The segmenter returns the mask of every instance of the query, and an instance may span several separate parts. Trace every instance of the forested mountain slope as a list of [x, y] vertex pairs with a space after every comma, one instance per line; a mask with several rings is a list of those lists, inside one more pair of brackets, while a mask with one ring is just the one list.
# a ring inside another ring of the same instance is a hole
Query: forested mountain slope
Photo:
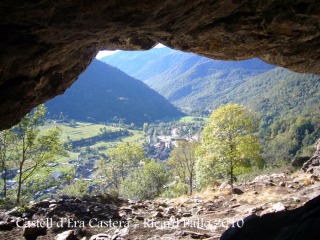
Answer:
[[163, 118], [171, 118], [182, 114], [162, 96], [150, 88], [145, 84], [129, 76], [118, 69], [97, 60], [94, 60], [84, 73], [82, 73], [77, 81], [63, 94], [46, 103], [51, 116], [58, 116], [61, 112], [72, 119], [84, 121], [94, 121], [103, 122], [110, 121], [121, 118], [127, 123], [132, 123], [141, 124], [146, 121], [151, 121]]
[[[166, 48], [161, 48], [148, 51], [130, 52], [121, 51], [109, 57], [105, 57], [103, 60], [118, 67], [143, 81], [163, 95], [172, 103], [186, 112], [198, 115], [207, 114], [221, 105], [230, 102], [242, 104], [257, 112], [261, 118], [260, 135], [270, 159], [291, 158], [295, 155], [308, 155], [312, 154], [313, 149], [308, 149], [320, 136], [320, 77], [312, 74], [299, 74], [284, 69], [269, 65], [257, 59], [236, 62], [232, 61], [223, 61], [213, 60], [190, 53], [186, 53]], [[134, 53], [134, 61], [129, 57]]]
[[244, 61], [222, 61], [210, 59], [190, 53], [181, 52], [167, 48], [156, 48], [148, 51], [136, 51], [132, 52], [126, 51], [120, 51], [112, 55], [101, 59], [109, 64], [117, 67], [128, 74], [143, 81], [158, 92], [164, 96], [172, 103], [188, 112], [197, 112], [207, 110], [212, 108], [212, 104], [215, 99], [228, 93], [251, 77], [256, 76], [269, 70], [275, 68], [257, 59], [253, 59]]

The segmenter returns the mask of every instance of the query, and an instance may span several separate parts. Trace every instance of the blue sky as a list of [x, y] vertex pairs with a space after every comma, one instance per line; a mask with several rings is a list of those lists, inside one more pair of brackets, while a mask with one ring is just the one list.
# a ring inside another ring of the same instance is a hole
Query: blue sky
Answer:
[[[111, 55], [117, 52], [117, 51], [121, 51], [120, 50], [116, 50], [112, 51], [105, 50], [103, 51], [99, 51], [99, 53], [97, 54], [95, 58], [98, 59], [100, 59], [106, 56]], [[158, 44], [154, 47], [157, 48], [165, 47], [165, 46], [159, 43], [160, 44]]]

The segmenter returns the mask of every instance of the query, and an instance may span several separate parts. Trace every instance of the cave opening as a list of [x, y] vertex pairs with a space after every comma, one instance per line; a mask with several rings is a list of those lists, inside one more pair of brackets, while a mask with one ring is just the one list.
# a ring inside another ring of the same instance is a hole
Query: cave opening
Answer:
[[[238, 212], [256, 212], [259, 217], [252, 216], [245, 221], [243, 229], [230, 229], [221, 239], [270, 239], [315, 239], [319, 238], [319, 188], [319, 144], [314, 148], [313, 144], [319, 137], [319, 113], [318, 109], [319, 95], [319, 76], [315, 75], [320, 73], [319, 4], [317, 0], [277, 1], [224, 1], [197, 0], [152, 2], [147, 0], [137, 1], [83, 1], [79, 2], [58, 0], [54, 2], [45, 1], [20, 3], [5, 1], [0, 2], [1, 17], [0, 22], [0, 130], [7, 129], [16, 124], [34, 107], [64, 93], [74, 83], [87, 90], [94, 85], [75, 80], [81, 75], [86, 75], [90, 71], [99, 68], [111, 71], [110, 77], [118, 75], [119, 71], [93, 59], [100, 49], [148, 50], [160, 42], [173, 49], [199, 54], [198, 59], [185, 57], [184, 62], [170, 71], [158, 72], [158, 76], [150, 76], [147, 71], [134, 73], [136, 77], [145, 77], [145, 82], [165, 95], [166, 99], [157, 95], [141, 83], [129, 86], [127, 93], [138, 94], [137, 85], [147, 91], [145, 95], [158, 101], [159, 105], [148, 106], [149, 110], [165, 109], [174, 115], [180, 111], [193, 117], [182, 116], [183, 122], [192, 121], [201, 124], [206, 121], [205, 116], [220, 105], [231, 102], [248, 103], [248, 107], [262, 112], [259, 136], [267, 136], [273, 142], [268, 145], [267, 158], [285, 156], [283, 168], [287, 170], [290, 159], [299, 166], [315, 152], [314, 156], [302, 167], [308, 174], [301, 178], [293, 178], [287, 175], [275, 175], [257, 180], [254, 191], [241, 196], [219, 198], [217, 205], [194, 198], [190, 200], [209, 215], [222, 203], [231, 206], [227, 213], [238, 211], [239, 207], [237, 203], [246, 199], [263, 198], [276, 205], [259, 205]], [[76, 144], [98, 143], [99, 138], [86, 139], [91, 132], [103, 137], [134, 138], [128, 133], [137, 129], [136, 119], [130, 119], [128, 124], [118, 113], [114, 121], [132, 128], [126, 131], [116, 126], [111, 130], [102, 125], [97, 128], [89, 124], [82, 125], [69, 119], [67, 123], [71, 130], [69, 138]], [[115, 111], [130, 103], [130, 97], [123, 95], [123, 85], [111, 91], [96, 84], [96, 91], [105, 90], [105, 94], [114, 95], [113, 104], [108, 105], [108, 110]], [[168, 208], [153, 214], [158, 217], [168, 214], [181, 214], [183, 218], [192, 215], [192, 210], [174, 208], [168, 202], [154, 204], [150, 212], [167, 204]], [[85, 110], [88, 120], [96, 122], [99, 116], [94, 115], [91, 107], [86, 107], [87, 99], [78, 95], [80, 91], [76, 91], [81, 107], [71, 107], [73, 111]], [[269, 197], [278, 190], [288, 192], [288, 197], [282, 205]], [[176, 58], [153, 65], [152, 70], [174, 66], [173, 62], [180, 62]], [[229, 62], [234, 68], [227, 72], [223, 70], [221, 60], [244, 60], [244, 62]], [[197, 238], [214, 237], [204, 234], [198, 234], [189, 230], [178, 234]], [[138, 121], [143, 124], [158, 119], [149, 112]], [[0, 237], [16, 239], [18, 233], [0, 231]], [[86, 128], [83, 135], [71, 136], [71, 131], [80, 126]], [[12, 220], [0, 223], [1, 229], [12, 228]], [[107, 210], [94, 205], [94, 209], [99, 209], [106, 214], [117, 207], [110, 205]], [[84, 201], [79, 211], [89, 215]], [[188, 79], [179, 85], [179, 81], [154, 81], [160, 79], [174, 80]], [[88, 91], [86, 96], [90, 99], [95, 97], [94, 91]], [[260, 190], [264, 187], [268, 188], [270, 194], [263, 194]], [[80, 200], [67, 199], [66, 205], [75, 203]], [[216, 196], [208, 194], [209, 201], [215, 201]], [[166, 125], [162, 124], [158, 131], [166, 131]], [[135, 219], [140, 220], [147, 216], [137, 215]], [[136, 111], [135, 104], [126, 109]], [[97, 198], [87, 198], [88, 201], [97, 202]], [[127, 63], [126, 69], [138, 62]], [[43, 206], [50, 206], [47, 201], [42, 201]], [[216, 60], [203, 59], [199, 56], [204, 56]], [[148, 104], [150, 99], [143, 99], [143, 103]], [[205, 78], [215, 80], [201, 82]], [[299, 206], [312, 198], [305, 206]], [[155, 134], [148, 139], [159, 137]], [[36, 211], [44, 211], [36, 206]], [[83, 167], [80, 171], [88, 173]], [[268, 64], [284, 67], [279, 68]], [[93, 153], [88, 149], [87, 154]], [[62, 122], [65, 116], [61, 115]]]

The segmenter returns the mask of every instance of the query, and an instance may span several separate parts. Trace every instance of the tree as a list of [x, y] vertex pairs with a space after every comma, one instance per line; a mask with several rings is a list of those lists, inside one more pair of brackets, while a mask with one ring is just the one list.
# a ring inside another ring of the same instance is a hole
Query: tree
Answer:
[[146, 135], [148, 132], [149, 128], [149, 124], [145, 122], [143, 125], [143, 131]]
[[136, 126], [135, 123], [131, 123], [130, 125], [130, 129], [135, 129]]
[[30, 178], [38, 171], [47, 167], [49, 162], [55, 161], [57, 156], [65, 154], [63, 142], [59, 140], [60, 129], [56, 127], [53, 127], [44, 133], [40, 133], [40, 127], [44, 122], [44, 118], [46, 110], [44, 105], [40, 105], [24, 117], [19, 124], [18, 124], [11, 129], [15, 136], [13, 143], [15, 145], [13, 161], [18, 170], [18, 183], [16, 201], [17, 205], [20, 201], [22, 188], [29, 178]]
[[129, 173], [134, 168], [138, 167], [138, 164], [145, 159], [143, 148], [138, 144], [134, 144], [130, 145], [126, 143], [120, 143], [117, 147], [109, 149], [107, 153], [108, 159], [101, 158], [96, 165], [98, 170], [97, 169], [96, 176], [100, 184], [105, 184], [106, 186], [111, 185], [116, 191], [118, 194], [121, 183], [125, 180]]
[[13, 133], [9, 130], [5, 130], [0, 132], [0, 169], [1, 175], [3, 182], [3, 197], [7, 197], [7, 171], [9, 170], [9, 166], [11, 159], [12, 161], [13, 147], [12, 143], [14, 138], [14, 137]]
[[90, 182], [85, 180], [81, 177], [77, 180], [71, 183], [72, 184], [65, 185], [62, 189], [57, 192], [62, 195], [67, 195], [75, 197], [82, 197], [87, 194], [89, 193], [90, 186]]
[[168, 161], [168, 165], [170, 166], [172, 170], [175, 175], [179, 176], [179, 177], [183, 183], [187, 185], [189, 190], [189, 194], [192, 195], [193, 185], [193, 184], [195, 177], [195, 168], [196, 160], [197, 158], [195, 153], [196, 149], [199, 145], [199, 143], [195, 142], [189, 142], [179, 141], [177, 147], [173, 149], [173, 150]]
[[125, 180], [121, 186], [120, 192], [121, 196], [128, 198], [137, 199], [153, 199], [161, 194], [163, 190], [164, 185], [168, 182], [168, 172], [165, 167], [163, 163], [156, 161], [152, 159], [145, 161], [142, 168], [138, 168], [131, 172], [129, 176]]
[[157, 130], [154, 129], [154, 131], [152, 135], [152, 139], [154, 143], [157, 143], [158, 141], [158, 137]]
[[[198, 167], [201, 175], [205, 165], [206, 167], [215, 172], [210, 174], [215, 174], [220, 177], [228, 177], [232, 188], [237, 174], [244, 169], [248, 169], [252, 167], [254, 163], [258, 163], [261, 158], [260, 155], [260, 149], [259, 138], [255, 133], [258, 128], [258, 120], [254, 113], [237, 104], [228, 104], [218, 108], [217, 110], [213, 112], [207, 125], [202, 132], [202, 142], [200, 151], [198, 153], [200, 157]], [[201, 164], [202, 160], [205, 164]]]

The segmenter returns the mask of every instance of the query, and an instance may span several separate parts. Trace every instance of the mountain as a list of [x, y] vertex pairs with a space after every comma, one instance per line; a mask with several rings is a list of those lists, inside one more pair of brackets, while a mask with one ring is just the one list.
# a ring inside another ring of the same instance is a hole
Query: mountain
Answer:
[[281, 159], [288, 160], [297, 155], [310, 155], [313, 151], [311, 147], [320, 136], [320, 111], [319, 107], [320, 89], [320, 76], [309, 74], [300, 74], [267, 64], [257, 59], [253, 59], [242, 61], [222, 61], [214, 60], [192, 54], [164, 48], [141, 52], [134, 52], [134, 63], [130, 58], [131, 52], [119, 52], [111, 56], [106, 57], [102, 60], [120, 68], [136, 78], [140, 79], [167, 98], [170, 102], [187, 112], [195, 114], [208, 113], [221, 105], [231, 102], [238, 103], [246, 106], [258, 113], [261, 119], [259, 134], [264, 146], [265, 158], [274, 161]]
[[124, 51], [120, 51], [110, 56], [105, 57], [100, 60], [117, 67], [128, 74], [143, 81], [165, 97], [172, 103], [177, 106], [188, 112], [211, 109], [215, 99], [228, 93], [243, 83], [249, 78], [261, 74], [276, 67], [265, 63], [257, 59], [253, 59], [242, 61], [222, 61], [209, 59], [192, 53], [187, 53], [174, 50], [167, 48], [155, 48], [148, 51], [136, 51], [132, 52]]
[[[162, 48], [154, 48], [148, 51], [118, 51], [112, 55], [107, 56], [99, 60], [116, 67], [123, 71], [129, 75], [137, 78], [143, 81], [147, 78], [158, 74], [168, 69], [170, 62], [166, 61], [156, 61], [158, 58], [161, 59], [165, 56], [175, 51], [167, 47]], [[153, 63], [157, 64], [155, 67]]]
[[125, 118], [125, 123], [132, 123], [141, 124], [147, 121], [153, 121], [158, 119], [174, 117], [182, 114], [162, 96], [140, 81], [133, 78], [116, 68], [108, 65], [95, 59], [86, 70], [80, 75], [78, 79], [64, 94], [53, 99], [46, 103], [46, 105], [51, 116], [58, 115], [62, 112], [70, 118], [81, 121], [95, 121], [102, 122], [111, 121], [115, 118]]
[[[228, 94], [219, 99], [220, 103], [224, 99], [229, 102], [236, 102], [247, 106], [261, 113], [262, 116], [269, 119], [271, 118], [282, 117], [290, 115], [307, 115], [314, 110], [315, 114], [320, 114], [319, 110], [320, 86], [320, 76], [311, 74], [299, 74], [279, 67], [267, 72], [251, 78]], [[217, 102], [212, 106], [217, 107]]]
[[320, 137], [320, 106], [319, 102], [320, 94], [320, 76], [311, 74], [300, 74], [292, 72], [282, 68], [276, 68], [267, 72], [249, 79], [243, 84], [218, 100], [212, 107], [217, 107], [219, 101], [234, 102], [242, 104], [254, 110], [259, 114], [261, 121], [259, 134], [261, 139], [263, 139], [265, 148], [266, 159], [272, 160], [281, 159], [291, 160], [293, 156], [311, 156], [314, 150], [313, 148], [314, 144]]

